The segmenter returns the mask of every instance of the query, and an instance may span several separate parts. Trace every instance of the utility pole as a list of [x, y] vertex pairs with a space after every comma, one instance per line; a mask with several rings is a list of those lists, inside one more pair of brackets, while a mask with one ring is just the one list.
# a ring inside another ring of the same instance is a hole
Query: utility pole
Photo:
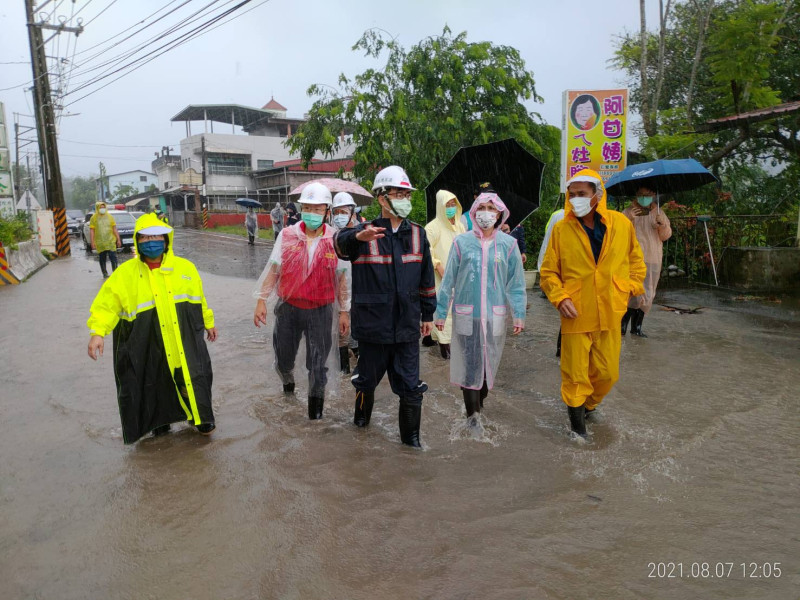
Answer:
[[66, 221], [64, 193], [62, 184], [57, 142], [55, 116], [51, 94], [45, 46], [41, 29], [55, 30], [57, 35], [63, 31], [79, 35], [83, 30], [82, 26], [76, 27], [59, 26], [34, 22], [34, 0], [25, 0], [33, 78], [33, 95], [38, 139], [42, 163], [47, 207], [53, 211], [56, 239], [56, 253], [60, 256], [68, 256], [70, 252], [69, 234]]

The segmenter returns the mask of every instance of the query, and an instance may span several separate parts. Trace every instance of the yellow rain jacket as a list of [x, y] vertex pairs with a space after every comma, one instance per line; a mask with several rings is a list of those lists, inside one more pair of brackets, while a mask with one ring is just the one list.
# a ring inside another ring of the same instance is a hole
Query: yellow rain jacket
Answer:
[[[436, 195], [436, 217], [425, 226], [426, 233], [431, 249], [431, 256], [434, 268], [435, 278], [435, 288], [438, 294], [442, 279], [436, 270], [439, 265], [446, 266], [449, 254], [456, 236], [467, 231], [461, 220], [462, 212], [462, 207], [455, 195], [446, 190], [439, 190]], [[443, 331], [434, 328], [432, 332], [433, 339], [443, 344], [450, 344], [452, 335], [452, 315], [449, 311]], [[454, 219], [455, 223], [451, 223], [446, 214], [446, 204], [452, 199], [456, 199], [456, 214]]]
[[115, 221], [112, 216], [108, 212], [102, 216], [99, 212], [100, 206], [108, 207], [105, 202], [97, 202], [95, 206], [95, 211], [90, 220], [89, 227], [94, 230], [94, 240], [97, 252], [112, 251], [116, 251], [117, 245], [117, 239], [114, 233], [113, 229], [116, 225]]
[[[631, 221], [621, 213], [607, 208], [605, 188], [596, 209], [607, 229], [598, 261], [595, 263], [588, 237], [579, 220], [573, 213], [569, 198], [565, 202], [565, 218], [554, 226], [551, 239], [541, 269], [541, 286], [551, 303], [557, 307], [566, 297], [571, 299], [578, 313], [578, 317], [574, 319], [561, 318], [562, 333], [586, 333], [619, 329], [621, 320], [627, 309], [629, 297], [644, 294], [643, 282], [646, 270], [641, 250]], [[599, 179], [599, 175], [589, 169], [581, 172]]]
[[[195, 425], [214, 422], [211, 400], [212, 374], [211, 363], [204, 338], [205, 330], [214, 327], [213, 311], [207, 307], [200, 277], [194, 265], [188, 260], [175, 256], [172, 249], [173, 233], [170, 229], [167, 248], [160, 267], [151, 270], [138, 255], [138, 246], [134, 235], [137, 256], [119, 266], [104, 284], [92, 304], [88, 326], [92, 335], [104, 336], [113, 332], [114, 367], [124, 443], [132, 443], [155, 428], [169, 423], [188, 420]], [[135, 234], [147, 227], [165, 225], [153, 214], [145, 214], [136, 221]], [[186, 401], [178, 391], [179, 386], [185, 389]]]

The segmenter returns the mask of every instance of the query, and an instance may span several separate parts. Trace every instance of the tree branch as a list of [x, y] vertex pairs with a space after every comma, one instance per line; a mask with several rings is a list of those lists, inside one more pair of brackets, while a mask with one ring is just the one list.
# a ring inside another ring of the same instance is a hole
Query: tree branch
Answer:
[[693, 129], [693, 102], [694, 88], [696, 83], [697, 73], [701, 59], [706, 32], [708, 28], [714, 3], [714, 0], [708, 0], [707, 9], [702, 25], [698, 34], [698, 39], [687, 92], [687, 120], [690, 129]]
[[730, 154], [750, 137], [745, 130], [740, 130], [739, 136], [714, 153], [703, 162], [703, 165], [707, 168], [715, 164]]

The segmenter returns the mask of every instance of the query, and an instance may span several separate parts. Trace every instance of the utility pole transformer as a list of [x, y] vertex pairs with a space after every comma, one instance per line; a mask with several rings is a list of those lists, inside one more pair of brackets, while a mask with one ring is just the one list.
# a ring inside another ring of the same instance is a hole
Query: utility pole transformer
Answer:
[[80, 27], [52, 26], [46, 23], [35, 23], [33, 0], [25, 0], [27, 22], [33, 77], [33, 96], [38, 140], [43, 171], [47, 207], [53, 211], [56, 236], [56, 251], [59, 256], [68, 256], [70, 252], [69, 234], [66, 221], [64, 192], [62, 184], [57, 142], [55, 116], [50, 86], [45, 46], [42, 33], [42, 28], [57, 29], [57, 34], [63, 31], [79, 35], [84, 29]]

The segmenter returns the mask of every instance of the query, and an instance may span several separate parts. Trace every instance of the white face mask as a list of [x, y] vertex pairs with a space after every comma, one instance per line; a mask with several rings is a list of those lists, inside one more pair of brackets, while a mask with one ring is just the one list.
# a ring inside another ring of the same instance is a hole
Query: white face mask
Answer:
[[412, 212], [413, 207], [410, 199], [398, 199], [394, 200], [390, 199], [389, 201], [392, 208], [392, 212], [399, 218], [404, 219]]
[[491, 211], [477, 211], [475, 216], [477, 224], [481, 229], [486, 230], [494, 226], [498, 218], [498, 214]]
[[569, 199], [570, 203], [572, 206], [572, 211], [576, 217], [580, 218], [587, 215], [591, 210], [591, 203], [593, 196], [589, 197], [574, 197]]
[[103, 208], [100, 208], [98, 212], [101, 214], [106, 214], [107, 210], [104, 206]]
[[337, 228], [341, 229], [346, 227], [350, 221], [350, 215], [346, 214], [336, 214], [333, 218], [333, 223]]

